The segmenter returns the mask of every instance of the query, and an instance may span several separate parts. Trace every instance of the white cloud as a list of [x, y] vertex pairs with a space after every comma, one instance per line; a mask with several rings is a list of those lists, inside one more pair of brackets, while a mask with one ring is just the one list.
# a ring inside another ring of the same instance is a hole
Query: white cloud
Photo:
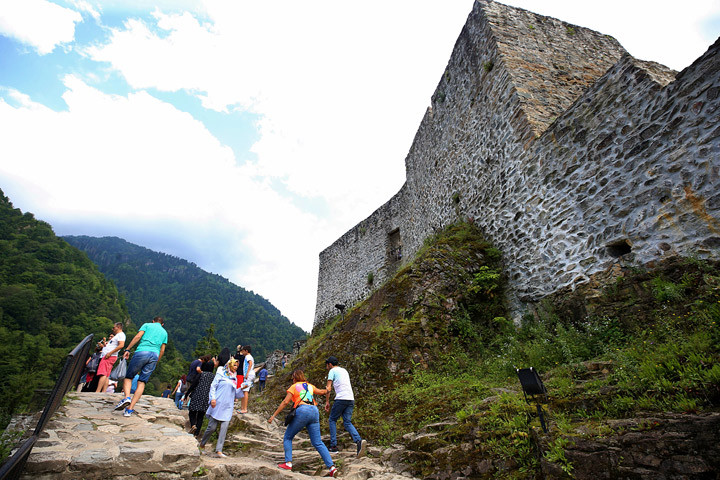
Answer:
[[113, 31], [109, 42], [86, 51], [95, 60], [110, 62], [134, 88], [156, 88], [165, 92], [184, 89], [199, 96], [206, 107], [221, 111], [238, 107], [260, 114], [260, 140], [253, 146], [258, 174], [282, 179], [291, 191], [304, 196], [321, 196], [333, 210], [336, 236], [395, 194], [404, 181], [404, 158], [473, 1], [467, 0], [440, 4], [430, 1], [366, 2], [361, 5], [331, 1], [235, 2], [209, 0], [204, 3], [209, 21], [204, 23], [188, 13], [171, 15], [155, 11], [156, 25], [134, 20]]
[[[76, 77], [68, 76], [64, 80], [67, 90], [63, 97], [69, 107], [67, 111], [57, 112], [32, 102], [22, 94], [11, 92], [6, 95], [21, 106], [14, 107], [0, 98], [0, 129], [4, 136], [0, 144], [1, 174], [22, 183], [22, 189], [34, 191], [32, 201], [41, 203], [32, 209], [41, 218], [51, 217], [66, 222], [99, 217], [122, 224], [142, 223], [147, 228], [165, 229], [163, 235], [179, 238], [196, 247], [228, 252], [228, 263], [216, 272], [268, 298], [290, 318], [308, 330], [312, 324], [316, 285], [305, 278], [317, 275], [317, 254], [321, 247], [318, 232], [325, 230], [321, 221], [312, 215], [299, 210], [252, 175], [252, 169], [236, 166], [231, 149], [222, 145], [197, 120], [142, 91], [125, 96], [109, 95], [90, 87]], [[253, 260], [251, 264], [237, 265], [234, 250]]]
[[101, 16], [100, 12], [87, 1], [83, 0], [69, 0], [70, 2], [78, 11], [85, 12], [91, 16], [91, 17], [97, 21], [99, 21]]
[[[200, 15], [204, 14], [204, 10], [201, 0], [101, 0], [80, 0], [96, 9], [105, 13], [110, 12], [114, 15], [145, 15], [150, 8], [158, 8], [167, 12], [176, 12], [189, 11]], [[65, 0], [73, 3], [77, 0]]]
[[0, 33], [32, 47], [41, 55], [51, 53], [57, 45], [73, 42], [75, 31], [75, 24], [82, 21], [82, 15], [75, 11], [44, 0], [4, 0], [0, 5]]

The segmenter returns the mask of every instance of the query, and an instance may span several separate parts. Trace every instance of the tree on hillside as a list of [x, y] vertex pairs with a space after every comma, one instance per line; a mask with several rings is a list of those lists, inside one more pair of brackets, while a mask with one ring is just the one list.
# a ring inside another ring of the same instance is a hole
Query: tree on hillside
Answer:
[[220, 342], [215, 337], [215, 325], [211, 323], [205, 332], [205, 336], [199, 339], [192, 356], [192, 359], [196, 359], [204, 355], [217, 355], [221, 350]]

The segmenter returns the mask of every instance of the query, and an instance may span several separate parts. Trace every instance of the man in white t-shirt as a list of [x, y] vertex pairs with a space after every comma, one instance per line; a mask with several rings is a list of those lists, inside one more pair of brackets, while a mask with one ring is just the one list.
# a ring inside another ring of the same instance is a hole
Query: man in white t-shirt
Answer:
[[[336, 423], [339, 418], [342, 417], [345, 430], [351, 435], [353, 441], [357, 447], [357, 457], [361, 456], [365, 454], [367, 446], [366, 441], [362, 439], [352, 423], [352, 415], [354, 407], [354, 396], [349, 375], [346, 369], [338, 366], [339, 361], [335, 356], [329, 356], [326, 361], [326, 368], [329, 370], [327, 382], [327, 391], [325, 410], [330, 412], [329, 419], [330, 441], [329, 452], [336, 453], [339, 451], [337, 447], [337, 432]], [[335, 398], [331, 410], [330, 405], [330, 393], [334, 387], [335, 391]]]
[[96, 392], [105, 392], [109, 385], [109, 376], [114, 364], [118, 357], [118, 351], [123, 348], [125, 344], [126, 336], [123, 331], [123, 324], [119, 322], [114, 324], [112, 331], [113, 335], [101, 351], [102, 358], [98, 367], [97, 374], [99, 378], [98, 386]]

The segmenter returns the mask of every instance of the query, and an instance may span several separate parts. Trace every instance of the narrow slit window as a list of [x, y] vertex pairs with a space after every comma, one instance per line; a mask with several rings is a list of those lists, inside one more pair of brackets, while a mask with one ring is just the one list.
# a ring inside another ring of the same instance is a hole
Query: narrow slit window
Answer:
[[403, 247], [399, 229], [396, 229], [389, 233], [388, 240], [388, 259], [390, 263], [398, 262], [402, 259], [403, 251]]

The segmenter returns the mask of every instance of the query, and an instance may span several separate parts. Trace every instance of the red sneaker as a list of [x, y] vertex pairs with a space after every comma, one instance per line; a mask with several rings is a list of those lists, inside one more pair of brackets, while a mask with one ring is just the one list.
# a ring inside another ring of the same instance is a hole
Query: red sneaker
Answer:
[[286, 464], [288, 463], [280, 463], [282, 464], [278, 464], [278, 468], [286, 470], [292, 470], [292, 467], [288, 465]]
[[335, 466], [332, 466], [329, 471], [329, 473], [324, 476], [328, 477], [335, 477], [337, 473], [337, 470]]

